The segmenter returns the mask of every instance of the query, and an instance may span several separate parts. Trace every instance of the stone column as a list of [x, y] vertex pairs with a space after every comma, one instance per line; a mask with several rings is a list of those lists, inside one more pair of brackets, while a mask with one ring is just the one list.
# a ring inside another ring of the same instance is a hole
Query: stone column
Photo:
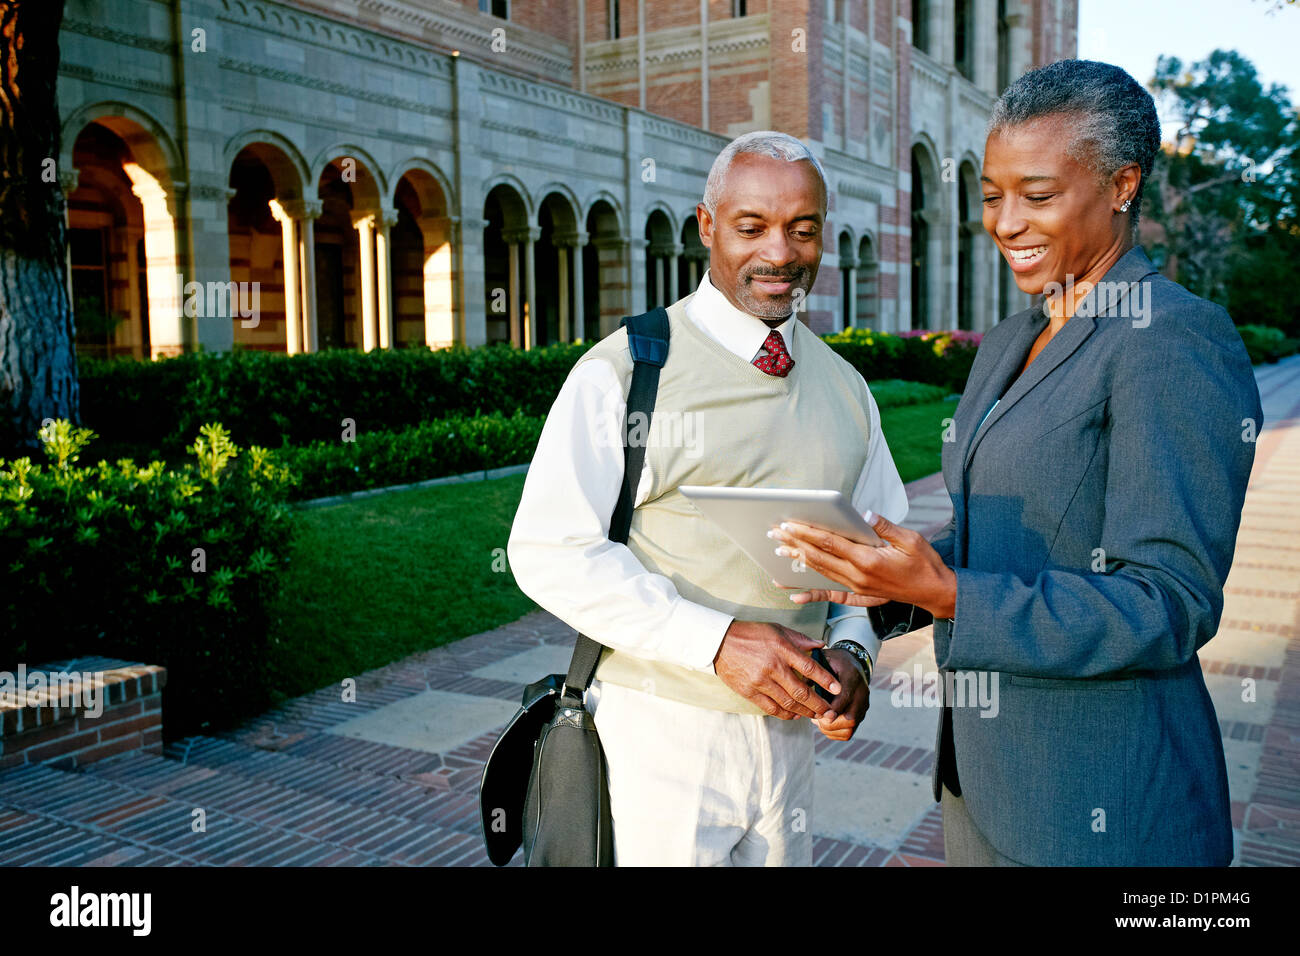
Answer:
[[355, 216], [353, 223], [359, 234], [359, 277], [358, 296], [360, 300], [359, 314], [361, 323], [363, 351], [368, 352], [376, 347], [378, 338], [377, 321], [375, 306], [375, 247], [374, 238], [376, 215], [372, 211]]
[[301, 297], [303, 316], [303, 347], [306, 352], [319, 352], [319, 336], [317, 316], [317, 301], [314, 240], [314, 221], [322, 214], [323, 204], [318, 200], [307, 200], [300, 203], [299, 227], [300, 235]]
[[667, 297], [665, 305], [675, 302], [680, 297], [678, 287], [678, 269], [679, 259], [685, 247], [680, 243], [675, 243], [667, 247]]
[[569, 287], [569, 262], [571, 251], [571, 246], [554, 239], [553, 244], [557, 251], [558, 304], [559, 308], [558, 322], [559, 328], [559, 341], [564, 342], [570, 341], [569, 313], [570, 294]]
[[269, 205], [273, 218], [280, 223], [282, 230], [284, 311], [286, 354], [294, 355], [302, 351], [301, 340], [302, 323], [300, 302], [301, 284], [299, 264], [299, 245], [295, 221], [278, 199], [271, 199]]
[[391, 273], [391, 230], [398, 220], [397, 209], [382, 209], [376, 215], [376, 260], [378, 339], [380, 349], [390, 349], [395, 345], [395, 334], [393, 314], [393, 297]]
[[[503, 239], [508, 243], [511, 250], [511, 281], [512, 327], [520, 329], [521, 343], [514, 338], [512, 328], [512, 341], [526, 349], [535, 348], [537, 341], [537, 332], [535, 300], [535, 266], [534, 257], [535, 243], [542, 233], [539, 226], [529, 226], [503, 231]], [[524, 271], [524, 285], [522, 297], [517, 295], [518, 281], [518, 260], [521, 255], [523, 259]]]
[[506, 238], [503, 234], [503, 239], [507, 242], [508, 256], [508, 310], [511, 342], [514, 347], [523, 348], [522, 322], [523, 312], [519, 304], [519, 287], [518, 276], [519, 254], [519, 243], [511, 238]]
[[588, 232], [580, 231], [572, 235], [573, 256], [573, 327], [576, 332], [570, 341], [585, 339], [585, 290], [584, 267], [584, 250], [588, 240]]

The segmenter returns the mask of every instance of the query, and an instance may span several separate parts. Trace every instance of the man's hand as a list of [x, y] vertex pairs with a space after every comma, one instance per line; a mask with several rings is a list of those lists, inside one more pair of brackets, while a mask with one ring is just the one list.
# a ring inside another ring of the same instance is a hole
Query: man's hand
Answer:
[[840, 679], [842, 690], [831, 703], [831, 712], [822, 718], [815, 720], [815, 724], [824, 735], [832, 740], [845, 741], [850, 740], [869, 708], [869, 686], [863, 681], [860, 667], [853, 657], [845, 651], [828, 648], [825, 652], [827, 661]]
[[841, 684], [835, 676], [813, 662], [808, 653], [822, 644], [790, 628], [775, 624], [734, 620], [728, 629], [714, 661], [715, 673], [733, 690], [771, 715], [785, 720], [800, 717], [818, 718], [829, 714], [830, 708], [807, 682], [810, 678], [833, 694], [841, 694]]

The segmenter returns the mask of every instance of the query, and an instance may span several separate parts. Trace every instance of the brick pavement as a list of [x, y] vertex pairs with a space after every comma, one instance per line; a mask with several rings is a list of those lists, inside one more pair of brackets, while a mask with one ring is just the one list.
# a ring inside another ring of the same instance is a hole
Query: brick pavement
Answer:
[[[356, 703], [343, 703], [335, 686], [297, 698], [229, 733], [174, 742], [161, 755], [125, 754], [73, 771], [35, 764], [0, 773], [0, 864], [89, 866], [260, 865], [299, 866], [486, 865], [478, 829], [476, 790], [483, 762], [526, 681], [565, 668], [573, 631], [542, 611], [504, 626], [358, 676]], [[1257, 371], [1266, 414], [1219, 635], [1201, 651], [1202, 664], [1221, 722], [1228, 761], [1239, 865], [1300, 864], [1300, 510], [1300, 356]], [[816, 864], [842, 866], [942, 866], [942, 819], [928, 792], [936, 713], [931, 707], [890, 707], [891, 674], [935, 667], [927, 630], [888, 642], [874, 677], [869, 721], [849, 745], [819, 739], [814, 820]], [[937, 474], [911, 484], [909, 524], [930, 532], [947, 521], [947, 495]], [[198, 810], [203, 811], [205, 830], [194, 829]]]

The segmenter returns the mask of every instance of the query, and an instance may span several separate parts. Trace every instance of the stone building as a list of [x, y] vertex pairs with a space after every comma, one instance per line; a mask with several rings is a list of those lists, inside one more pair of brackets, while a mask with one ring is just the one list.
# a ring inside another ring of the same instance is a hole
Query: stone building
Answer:
[[987, 113], [999, 89], [1026, 69], [1076, 53], [1077, 0], [202, 0], [66, 0], [58, 90], [63, 139], [57, 168], [68, 199], [70, 273], [84, 352], [147, 357], [239, 346], [279, 351], [507, 342], [522, 347], [609, 334], [623, 315], [673, 300], [693, 287], [708, 264], [694, 216], [710, 163], [730, 137], [772, 127], [802, 138], [822, 160], [832, 187], [823, 262], [804, 317], [818, 333], [846, 327], [985, 329], [1025, 303], [980, 225], [978, 173]]

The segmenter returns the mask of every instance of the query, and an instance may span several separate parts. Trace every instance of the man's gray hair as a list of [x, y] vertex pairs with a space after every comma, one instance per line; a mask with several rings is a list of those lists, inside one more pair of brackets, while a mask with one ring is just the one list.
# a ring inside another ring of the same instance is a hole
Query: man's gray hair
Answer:
[[714, 216], [723, 191], [725, 175], [733, 159], [740, 153], [750, 153], [793, 162], [805, 160], [811, 162], [821, 182], [823, 193], [823, 213], [829, 196], [827, 180], [821, 164], [805, 144], [793, 136], [772, 130], [747, 132], [733, 140], [717, 156], [709, 172], [703, 197], [703, 203], [710, 216]]
[[1161, 143], [1159, 120], [1152, 95], [1122, 68], [1098, 61], [1066, 59], [1023, 74], [1005, 90], [994, 105], [988, 126], [988, 134], [1047, 116], [1058, 115], [1068, 117], [1073, 136], [1066, 148], [1067, 154], [1096, 173], [1100, 183], [1105, 184], [1118, 169], [1135, 162], [1141, 169], [1141, 178], [1130, 209], [1132, 236], [1136, 239], [1143, 192]]

